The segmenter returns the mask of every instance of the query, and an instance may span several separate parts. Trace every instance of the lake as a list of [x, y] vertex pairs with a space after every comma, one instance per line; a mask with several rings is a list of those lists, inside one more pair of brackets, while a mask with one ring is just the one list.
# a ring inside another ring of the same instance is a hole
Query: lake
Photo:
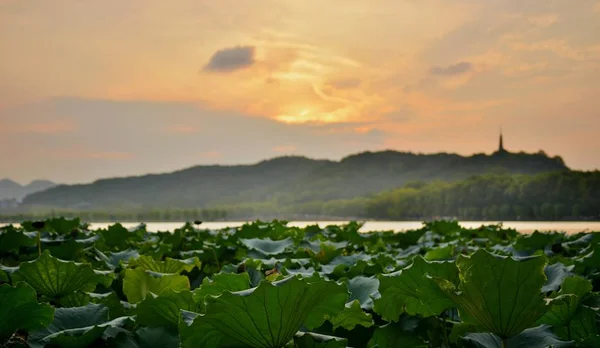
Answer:
[[[531, 233], [536, 230], [541, 231], [560, 231], [570, 233], [600, 231], [600, 221], [594, 221], [561, 222], [551, 221], [511, 221], [509, 222], [503, 222], [503, 226], [513, 228], [522, 233]], [[420, 228], [423, 224], [419, 221], [367, 221], [360, 231], [365, 232], [389, 230], [399, 232], [407, 230]], [[182, 226], [183, 222], [152, 222], [147, 224], [148, 231], [171, 231]], [[202, 228], [213, 229], [219, 229], [229, 227], [236, 227], [245, 223], [243, 222], [206, 222], [201, 225]], [[348, 221], [304, 221], [302, 222], [291, 222], [287, 225], [294, 226], [303, 227], [317, 223], [322, 227], [331, 224], [344, 224]], [[473, 228], [499, 222], [487, 222], [460, 222], [461, 226], [469, 228]], [[92, 228], [104, 228], [113, 223], [92, 223]], [[132, 227], [137, 225], [137, 223], [122, 223], [126, 227]]]
[[[570, 221], [566, 222], [548, 221], [509, 221], [502, 222], [504, 227], [513, 228], [522, 233], [531, 233], [536, 230], [541, 231], [558, 231], [565, 232], [569, 234], [581, 232], [585, 232], [600, 231], [600, 221]], [[367, 221], [361, 229], [360, 232], [385, 231], [392, 231], [401, 232], [406, 230], [417, 229], [423, 225], [420, 221]], [[184, 225], [184, 222], [149, 222], [147, 226], [148, 231], [171, 231]], [[220, 229], [230, 227], [236, 227], [246, 223], [242, 221], [236, 222], [204, 222], [200, 227], [208, 229]], [[318, 224], [323, 227], [327, 225], [343, 224], [349, 221], [299, 221], [297, 222], [289, 222], [289, 226], [303, 227], [310, 225]], [[461, 227], [474, 228], [484, 225], [494, 224], [500, 222], [489, 221], [485, 222], [481, 221], [469, 221], [465, 222], [460, 222]], [[91, 224], [91, 228], [105, 228], [114, 223], [106, 222], [96, 222]], [[122, 223], [122, 225], [128, 228], [133, 227], [138, 225], [138, 223]], [[7, 224], [0, 223], [0, 227]]]

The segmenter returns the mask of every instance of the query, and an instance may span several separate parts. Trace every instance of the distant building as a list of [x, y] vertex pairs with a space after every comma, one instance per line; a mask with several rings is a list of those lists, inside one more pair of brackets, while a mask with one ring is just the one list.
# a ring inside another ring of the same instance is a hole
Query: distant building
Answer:
[[499, 154], [506, 154], [509, 152], [504, 148], [503, 141], [503, 135], [502, 131], [500, 131], [499, 138], [499, 143], [498, 150], [494, 153]]

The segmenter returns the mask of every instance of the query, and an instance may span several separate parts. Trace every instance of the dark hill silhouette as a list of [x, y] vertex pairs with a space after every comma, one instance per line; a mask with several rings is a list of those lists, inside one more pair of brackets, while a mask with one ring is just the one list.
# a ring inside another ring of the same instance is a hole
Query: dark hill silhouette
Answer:
[[56, 186], [56, 184], [52, 182], [45, 180], [35, 180], [30, 183], [26, 185], [22, 185], [12, 180], [8, 179], [2, 179], [0, 182], [0, 199], [15, 199], [20, 200], [29, 194], [36, 192], [42, 191], [52, 187]]
[[174, 208], [195, 207], [207, 207], [248, 202], [274, 201], [282, 205], [320, 200], [324, 201], [364, 196], [399, 187], [411, 181], [456, 180], [483, 173], [526, 174], [569, 170], [560, 157], [550, 158], [541, 152], [536, 154], [514, 153], [479, 154], [467, 157], [454, 154], [419, 154], [391, 151], [361, 153], [349, 156], [340, 161], [316, 160], [303, 157], [281, 157], [263, 161], [252, 165], [212, 166], [197, 166], [170, 173], [98, 180], [90, 184], [78, 185], [61, 185], [54, 188], [27, 196], [23, 202], [25, 206], [38, 205], [66, 208], [96, 209], [122, 207], [170, 207]]

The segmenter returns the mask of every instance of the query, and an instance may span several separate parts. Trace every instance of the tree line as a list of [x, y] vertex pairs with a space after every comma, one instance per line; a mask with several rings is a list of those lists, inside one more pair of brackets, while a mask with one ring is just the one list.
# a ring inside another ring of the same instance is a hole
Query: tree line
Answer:
[[52, 209], [32, 210], [32, 211], [7, 214], [0, 214], [0, 221], [13, 222], [18, 222], [28, 220], [37, 220], [55, 217], [78, 218], [90, 222], [119, 222], [132, 221], [137, 222], [188, 221], [190, 222], [198, 220], [211, 221], [220, 221], [228, 219], [228, 214], [227, 210], [218, 208], [194, 209], [172, 209], [167, 208], [163, 209], [140, 210], [128, 209], [93, 211], [80, 210]]
[[563, 171], [533, 175], [489, 174], [477, 175], [458, 181], [413, 182], [393, 190], [384, 191], [378, 194], [347, 199], [329, 200], [316, 199], [300, 202], [278, 197], [275, 192], [272, 199], [266, 201], [244, 202], [193, 208], [138, 208], [116, 207], [96, 211], [39, 209], [0, 216], [0, 220], [13, 221], [58, 216], [79, 217], [86, 221], [187, 221], [200, 220], [209, 221], [270, 219], [301, 220], [375, 219], [388, 220], [424, 220], [442, 218], [468, 220], [600, 220], [600, 172]]
[[464, 180], [451, 183], [443, 182], [422, 183], [418, 182], [406, 185], [402, 188], [382, 193], [367, 202], [365, 208], [366, 215], [373, 218], [386, 219], [416, 219], [426, 217], [452, 217], [471, 220], [563, 220], [600, 219], [600, 171], [588, 172], [570, 171], [532, 175], [499, 175], [491, 174], [474, 176]]

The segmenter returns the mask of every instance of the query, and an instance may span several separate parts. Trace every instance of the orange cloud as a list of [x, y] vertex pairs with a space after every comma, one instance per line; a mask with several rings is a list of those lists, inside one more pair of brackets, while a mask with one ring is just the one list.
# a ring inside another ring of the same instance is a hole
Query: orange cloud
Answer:
[[332, 81], [327, 85], [337, 89], [348, 89], [357, 88], [361, 86], [361, 80], [357, 78], [348, 78], [346, 79], [340, 79], [338, 80]]
[[365, 107], [373, 102], [373, 92], [361, 84], [362, 80], [373, 74], [373, 69], [329, 45], [318, 45], [308, 41], [309, 37], [271, 30], [264, 30], [253, 36], [253, 40], [247, 40], [248, 44], [255, 48], [254, 63], [249, 67], [232, 75], [221, 75], [217, 78], [210, 74], [202, 74], [203, 85], [211, 86], [202, 90], [203, 97], [209, 106], [218, 109], [238, 110], [252, 115], [272, 118], [287, 123], [304, 123], [308, 122], [329, 123], [344, 122], [358, 118], [363, 118], [371, 113], [363, 113]]

